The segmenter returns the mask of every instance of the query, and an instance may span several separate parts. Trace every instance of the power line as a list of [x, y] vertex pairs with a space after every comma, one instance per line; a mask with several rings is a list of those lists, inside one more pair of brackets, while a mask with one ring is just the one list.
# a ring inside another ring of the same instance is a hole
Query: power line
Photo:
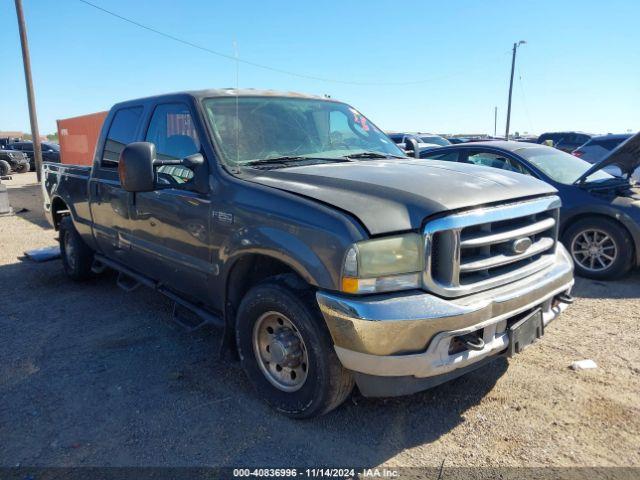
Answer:
[[241, 59], [236, 56], [223, 53], [178, 37], [141, 23], [112, 11], [106, 9], [87, 0], [77, 0], [84, 4], [123, 21], [171, 40], [222, 58], [235, 62], [270, 71], [286, 75], [323, 82], [349, 85], [366, 86], [404, 86], [428, 83], [437, 80], [442, 80], [463, 73], [468, 73], [468, 71], [463, 71], [450, 75], [418, 80], [403, 82], [365, 82], [351, 81], [311, 75], [291, 71], [247, 60]]

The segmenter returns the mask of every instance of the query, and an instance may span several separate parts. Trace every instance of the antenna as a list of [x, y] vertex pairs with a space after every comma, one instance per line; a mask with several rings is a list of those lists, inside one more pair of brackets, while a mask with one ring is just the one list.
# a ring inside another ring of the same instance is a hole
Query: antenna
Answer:
[[236, 71], [236, 86], [235, 90], [236, 106], [236, 118], [235, 122], [236, 138], [236, 167], [239, 163], [239, 58], [237, 41], [234, 37], [233, 43]]

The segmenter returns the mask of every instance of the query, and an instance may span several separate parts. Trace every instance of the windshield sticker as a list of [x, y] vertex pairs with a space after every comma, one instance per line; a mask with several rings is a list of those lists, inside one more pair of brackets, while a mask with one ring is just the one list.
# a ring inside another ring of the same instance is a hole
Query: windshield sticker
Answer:
[[349, 108], [352, 114], [354, 123], [355, 123], [361, 127], [364, 131], [369, 131], [370, 127], [369, 127], [367, 119], [363, 116], [356, 110], [353, 108]]

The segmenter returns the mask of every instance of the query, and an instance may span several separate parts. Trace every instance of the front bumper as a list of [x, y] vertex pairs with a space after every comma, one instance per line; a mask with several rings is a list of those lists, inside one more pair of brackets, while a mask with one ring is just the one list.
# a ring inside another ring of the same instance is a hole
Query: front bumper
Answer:
[[[542, 308], [545, 325], [557, 317], [568, 305], [557, 300], [560, 294], [569, 293], [574, 281], [572, 260], [562, 245], [558, 244], [555, 262], [551, 267], [513, 283], [461, 298], [446, 299], [420, 291], [362, 297], [353, 297], [325, 292], [317, 292], [317, 299], [332, 336], [336, 352], [345, 368], [352, 370], [362, 393], [369, 396], [398, 395], [420, 390], [448, 380], [486, 363], [489, 359], [506, 350], [508, 343], [507, 325], [509, 320], [535, 308]], [[480, 350], [466, 350], [456, 353], [450, 353], [452, 338], [481, 330], [485, 346]]]

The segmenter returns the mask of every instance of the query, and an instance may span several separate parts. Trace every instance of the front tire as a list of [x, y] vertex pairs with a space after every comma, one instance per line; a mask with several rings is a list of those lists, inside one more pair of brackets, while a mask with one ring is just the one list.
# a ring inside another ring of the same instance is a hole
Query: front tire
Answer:
[[563, 236], [563, 242], [574, 260], [576, 273], [581, 276], [589, 278], [602, 280], [620, 278], [632, 268], [634, 249], [632, 239], [626, 230], [617, 222], [606, 218], [594, 217], [579, 220], [569, 226]]
[[0, 160], [0, 177], [9, 175], [11, 172], [11, 168], [10, 164], [6, 161], [4, 160]]
[[59, 239], [61, 255], [64, 270], [67, 276], [75, 281], [81, 281], [89, 278], [92, 274], [91, 270], [93, 265], [94, 253], [86, 244], [82, 239], [73, 224], [71, 217], [67, 216], [61, 219], [59, 230]]
[[236, 341], [242, 366], [259, 395], [276, 410], [292, 418], [307, 418], [325, 414], [338, 406], [349, 396], [354, 384], [352, 376], [341, 364], [334, 350], [330, 336], [321, 314], [316, 305], [315, 295], [304, 285], [300, 285], [292, 275], [281, 275], [260, 283], [249, 290], [239, 306], [236, 327]]
[[30, 171], [31, 170], [30, 165], [29, 163], [23, 163], [18, 165], [17, 165], [15, 169], [16, 173], [26, 173]]

